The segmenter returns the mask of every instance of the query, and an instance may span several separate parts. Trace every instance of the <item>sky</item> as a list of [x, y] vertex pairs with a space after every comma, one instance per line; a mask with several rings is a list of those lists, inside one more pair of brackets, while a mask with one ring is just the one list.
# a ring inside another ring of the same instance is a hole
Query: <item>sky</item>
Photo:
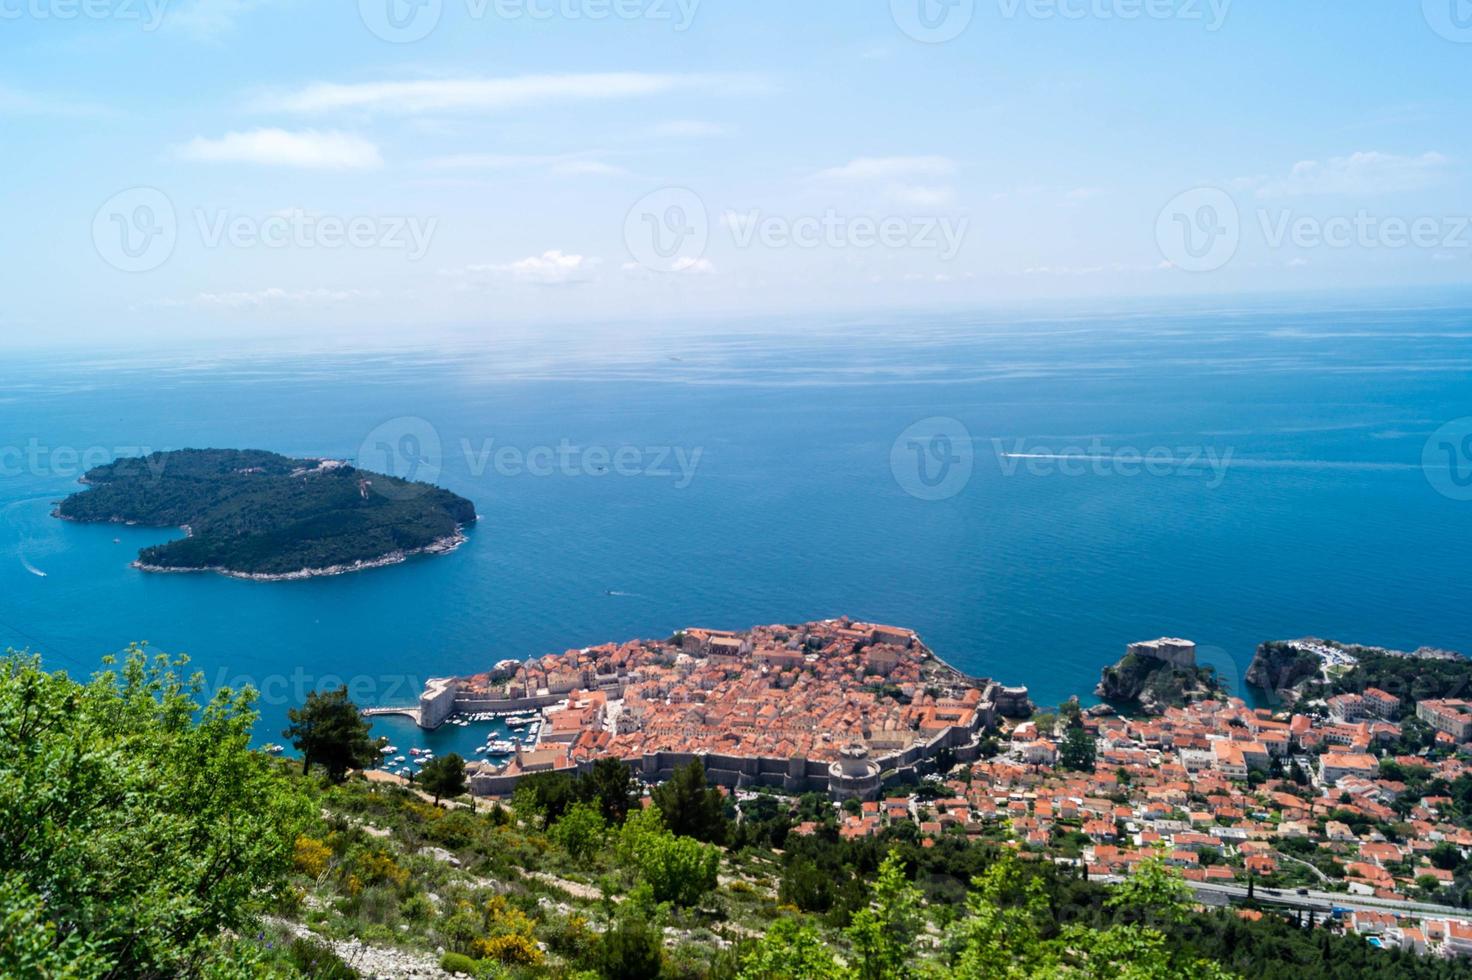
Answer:
[[1075, 298], [1165, 297], [1387, 287], [1415, 291], [1472, 282], [1472, 2], [1442, 0], [417, 0], [0, 0], [0, 205], [0, 344], [291, 331], [428, 331], [442, 327], [1019, 305]]

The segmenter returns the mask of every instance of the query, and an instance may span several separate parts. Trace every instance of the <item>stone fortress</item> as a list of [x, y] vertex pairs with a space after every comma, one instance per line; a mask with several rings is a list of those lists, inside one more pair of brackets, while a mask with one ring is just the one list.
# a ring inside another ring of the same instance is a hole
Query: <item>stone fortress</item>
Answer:
[[605, 755], [625, 759], [646, 782], [662, 782], [678, 767], [699, 757], [712, 782], [734, 789], [766, 785], [794, 793], [820, 791], [838, 799], [877, 799], [885, 785], [915, 780], [942, 751], [958, 762], [976, 758], [982, 733], [1000, 716], [1019, 717], [1032, 712], [1027, 689], [962, 674], [934, 655], [911, 630], [844, 619], [755, 627], [744, 633], [690, 627], [663, 641], [640, 640], [567, 651], [522, 662], [502, 661], [491, 671], [469, 677], [431, 679], [415, 712], [422, 727], [433, 728], [462, 713], [538, 711], [544, 720], [536, 745], [520, 747], [507, 763], [474, 762], [469, 765], [473, 793], [504, 796], [529, 772], [585, 769]]

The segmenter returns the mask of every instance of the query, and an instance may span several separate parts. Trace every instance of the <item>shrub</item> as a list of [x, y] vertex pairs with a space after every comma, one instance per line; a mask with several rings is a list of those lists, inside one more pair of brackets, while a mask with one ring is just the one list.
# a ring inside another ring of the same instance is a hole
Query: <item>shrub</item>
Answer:
[[524, 933], [514, 933], [474, 941], [471, 946], [473, 954], [481, 958], [509, 965], [538, 965], [542, 960], [542, 953], [532, 938]]
[[293, 864], [298, 871], [312, 878], [318, 878], [327, 868], [332, 856], [332, 849], [323, 841], [302, 834], [296, 838], [293, 854]]
[[459, 973], [474, 976], [477, 971], [478, 964], [468, 956], [454, 952], [446, 952], [440, 962], [441, 969], [449, 973]]
[[354, 980], [360, 975], [344, 962], [331, 950], [307, 939], [298, 937], [287, 948], [287, 959], [301, 974], [314, 980]]

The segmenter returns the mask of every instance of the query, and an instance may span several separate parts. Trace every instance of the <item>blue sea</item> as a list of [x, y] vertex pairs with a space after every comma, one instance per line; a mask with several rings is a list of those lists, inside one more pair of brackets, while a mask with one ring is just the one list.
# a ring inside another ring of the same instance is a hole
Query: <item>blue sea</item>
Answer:
[[[308, 689], [345, 683], [362, 704], [411, 704], [426, 677], [480, 671], [497, 661], [702, 625], [731, 629], [844, 615], [914, 627], [940, 655], [969, 672], [1027, 685], [1042, 705], [1084, 695], [1131, 640], [1183, 635], [1233, 683], [1263, 640], [1311, 635], [1397, 647], [1472, 648], [1472, 309], [1407, 302], [1370, 307], [1299, 302], [1086, 314], [961, 314], [773, 319], [661, 329], [626, 326], [404, 340], [353, 353], [344, 345], [267, 343], [9, 356], [0, 369], [0, 643], [43, 651], [49, 665], [83, 675], [131, 641], [190, 656], [210, 687], [251, 683], [262, 691], [260, 741], [280, 741], [287, 711]], [[136, 450], [244, 446], [353, 460], [439, 483], [473, 500], [482, 518], [458, 552], [348, 576], [280, 584], [130, 569], [138, 549], [180, 532], [60, 523], [48, 514], [88, 464]], [[398, 745], [468, 752], [488, 735], [485, 726], [421, 734], [401, 720], [374, 723]]]

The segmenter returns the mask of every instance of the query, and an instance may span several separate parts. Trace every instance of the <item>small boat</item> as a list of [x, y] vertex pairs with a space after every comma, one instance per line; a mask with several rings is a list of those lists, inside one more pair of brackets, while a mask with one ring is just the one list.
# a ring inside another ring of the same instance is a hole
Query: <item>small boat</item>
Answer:
[[392, 761], [402, 763], [408, 761], [404, 755], [396, 755]]

